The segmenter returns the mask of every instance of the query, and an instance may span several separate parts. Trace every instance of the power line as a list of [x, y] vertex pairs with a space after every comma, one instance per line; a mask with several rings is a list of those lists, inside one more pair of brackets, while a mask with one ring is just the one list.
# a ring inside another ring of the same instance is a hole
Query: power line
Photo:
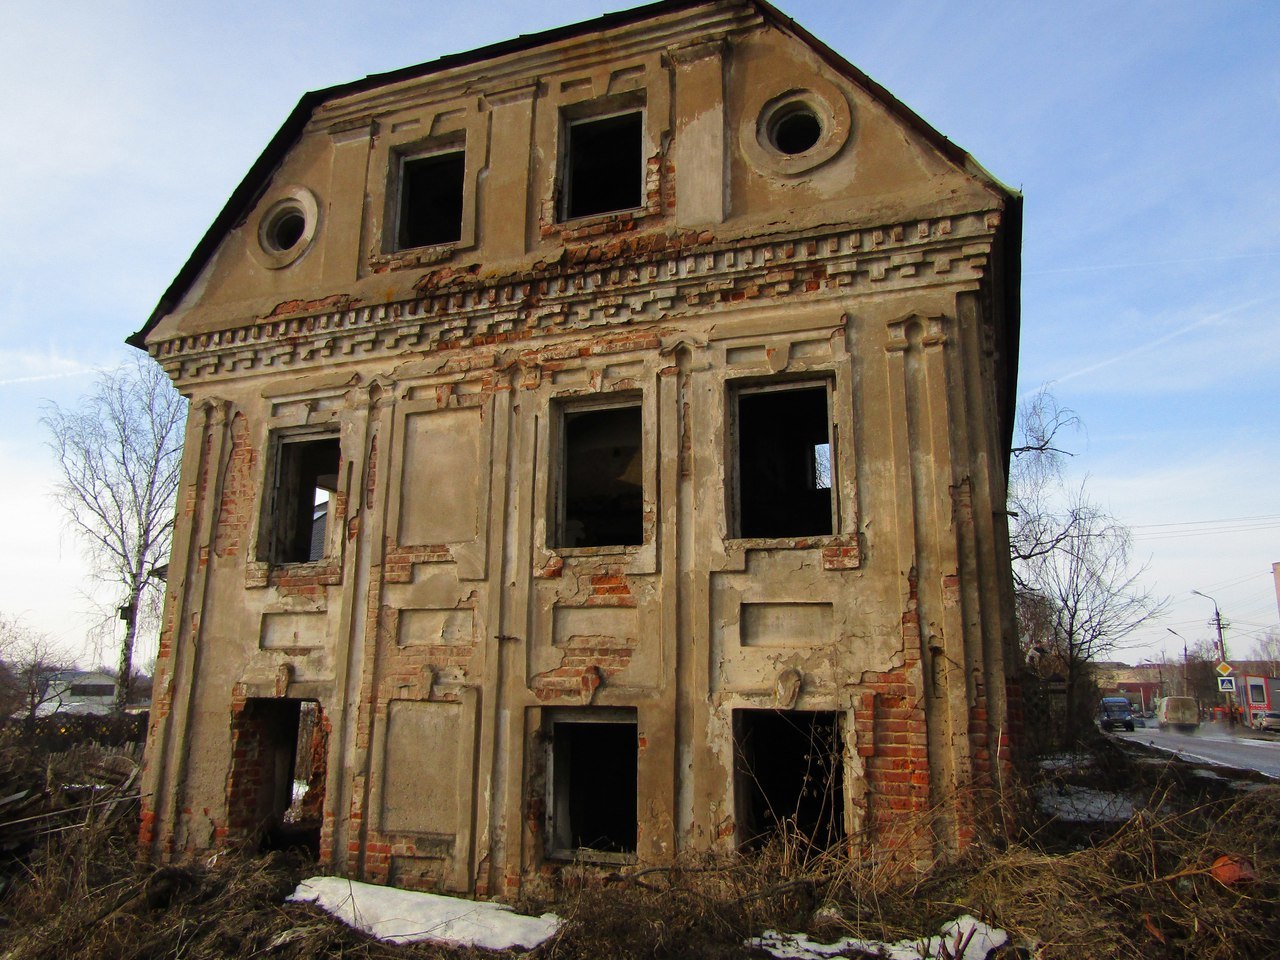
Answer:
[[1251, 521], [1275, 521], [1280, 522], [1280, 514], [1262, 515], [1244, 517], [1234, 517], [1199, 520], [1130, 525], [1132, 529], [1142, 529], [1160, 527], [1201, 525], [1208, 524], [1231, 523]]
[[1270, 580], [1273, 574], [1268, 570], [1258, 573], [1253, 573], [1229, 580], [1211, 584], [1205, 587], [1206, 590], [1223, 590], [1252, 580], [1266, 578]]
[[1280, 522], [1256, 522], [1195, 529], [1173, 530], [1158, 530], [1150, 532], [1133, 532], [1134, 539], [1146, 541], [1175, 539], [1193, 537], [1249, 533], [1280, 529]]

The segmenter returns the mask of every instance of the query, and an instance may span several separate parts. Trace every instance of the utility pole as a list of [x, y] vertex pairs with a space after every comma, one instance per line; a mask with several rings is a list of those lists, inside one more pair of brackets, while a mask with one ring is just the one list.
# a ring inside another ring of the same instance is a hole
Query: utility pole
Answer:
[[[1218, 648], [1222, 664], [1227, 662], [1227, 657], [1224, 638], [1222, 619], [1218, 603], [1215, 599], [1197, 590], [1193, 590], [1192, 593], [1211, 600], [1214, 605], [1215, 613], [1214, 622], [1216, 629]], [[1228, 701], [1229, 721], [1233, 726], [1235, 722], [1235, 698], [1233, 693], [1227, 693]]]

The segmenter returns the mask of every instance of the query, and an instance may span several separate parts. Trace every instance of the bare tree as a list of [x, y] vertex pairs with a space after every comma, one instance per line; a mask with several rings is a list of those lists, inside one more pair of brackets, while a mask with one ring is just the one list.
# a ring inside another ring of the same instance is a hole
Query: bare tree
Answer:
[[1019, 411], [1016, 444], [1012, 447], [1008, 496], [1008, 512], [1013, 521], [1010, 532], [1010, 548], [1016, 585], [1023, 587], [1024, 564], [1044, 556], [1072, 535], [1081, 520], [1070, 501], [1063, 502], [1063, 468], [1067, 458], [1074, 456], [1063, 445], [1064, 433], [1080, 429], [1081, 424], [1074, 411], [1060, 405], [1048, 388], [1041, 388]]
[[1269, 676], [1280, 676], [1280, 629], [1272, 627], [1268, 629], [1254, 641], [1252, 658], [1265, 665]]
[[70, 657], [57, 649], [47, 637], [27, 627], [20, 619], [0, 614], [0, 665], [3, 669], [3, 684], [0, 688], [0, 707], [6, 716], [20, 717], [29, 731], [42, 707], [60, 697], [60, 687], [54, 682], [59, 674], [75, 666]]
[[186, 404], [157, 365], [141, 356], [115, 370], [100, 374], [91, 392], [69, 411], [49, 404], [42, 421], [48, 430], [62, 476], [55, 492], [72, 528], [89, 550], [98, 580], [120, 589], [119, 617], [126, 625], [120, 648], [116, 709], [122, 712], [128, 701], [134, 648], [140, 621], [154, 622], [160, 592], [150, 574], [168, 559], [174, 522], [174, 503], [178, 485]]
[[1141, 583], [1146, 568], [1134, 565], [1128, 529], [1077, 492], [1068, 498], [1065, 509], [1074, 520], [1065, 535], [1049, 550], [1021, 561], [1024, 589], [1039, 595], [1041, 613], [1048, 618], [1047, 641], [1063, 667], [1070, 723], [1079, 722], [1082, 704], [1080, 691], [1086, 688], [1088, 663], [1108, 656], [1125, 636], [1162, 609], [1166, 602]]

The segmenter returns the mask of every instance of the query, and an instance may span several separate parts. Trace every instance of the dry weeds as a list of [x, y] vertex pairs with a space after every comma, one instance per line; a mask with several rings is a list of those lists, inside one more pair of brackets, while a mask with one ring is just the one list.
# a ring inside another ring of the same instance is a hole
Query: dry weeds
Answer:
[[[1103, 765], [1103, 775], [1142, 794], [1146, 805], [1129, 821], [1102, 829], [1038, 825], [1015, 842], [976, 847], [960, 862], [920, 875], [902, 859], [856, 860], [837, 852], [813, 850], [796, 837], [780, 837], [752, 858], [688, 860], [673, 866], [615, 869], [576, 867], [564, 870], [555, 889], [517, 906], [533, 912], [553, 909], [568, 920], [560, 934], [530, 955], [557, 960], [672, 957], [741, 958], [753, 955], [742, 942], [768, 927], [805, 931], [828, 941], [846, 934], [889, 941], [935, 933], [941, 923], [967, 911], [1009, 931], [1025, 949], [1005, 956], [1099, 960], [1121, 957], [1218, 958], [1275, 956], [1280, 930], [1280, 786], [1239, 793], [1225, 783], [1184, 776], [1175, 763], [1154, 768], [1111, 755]], [[8, 865], [13, 881], [0, 899], [8, 929], [0, 932], [4, 960], [151, 958], [494, 957], [488, 953], [429, 945], [392, 946], [373, 941], [309, 905], [285, 903], [284, 898], [313, 866], [284, 857], [236, 858], [155, 869], [135, 864], [132, 842], [119, 819], [97, 818], [77, 828], [47, 833], [22, 862]], [[1213, 866], [1222, 856], [1233, 857], [1226, 868]], [[1084, 777], [1097, 784], [1097, 764]]]

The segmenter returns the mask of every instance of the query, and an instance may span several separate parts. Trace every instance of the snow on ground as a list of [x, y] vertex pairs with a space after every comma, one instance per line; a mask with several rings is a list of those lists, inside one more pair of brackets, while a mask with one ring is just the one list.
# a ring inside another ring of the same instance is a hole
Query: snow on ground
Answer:
[[313, 902], [349, 925], [385, 941], [403, 943], [425, 940], [492, 950], [537, 946], [556, 932], [562, 921], [551, 913], [537, 918], [518, 914], [505, 905], [409, 891], [333, 877], [314, 877], [303, 881], [288, 899], [297, 902]]
[[1036, 792], [1037, 804], [1042, 813], [1065, 821], [1078, 822], [1107, 822], [1128, 820], [1134, 813], [1134, 804], [1132, 799], [1123, 795], [1076, 785], [1047, 783], [1039, 787]]
[[833, 957], [866, 954], [891, 960], [985, 960], [990, 952], [1006, 943], [1009, 937], [1005, 931], [991, 927], [969, 915], [964, 915], [943, 925], [940, 936], [917, 940], [905, 940], [894, 943], [846, 938], [830, 944], [818, 943], [801, 934], [790, 934], [769, 930], [761, 936], [747, 941], [747, 945], [764, 950], [780, 960], [826, 960]]
[[1082, 769], [1092, 766], [1093, 758], [1089, 754], [1079, 753], [1067, 753], [1054, 755], [1042, 758], [1039, 762], [1040, 769], [1047, 771], [1059, 771], [1069, 769]]

